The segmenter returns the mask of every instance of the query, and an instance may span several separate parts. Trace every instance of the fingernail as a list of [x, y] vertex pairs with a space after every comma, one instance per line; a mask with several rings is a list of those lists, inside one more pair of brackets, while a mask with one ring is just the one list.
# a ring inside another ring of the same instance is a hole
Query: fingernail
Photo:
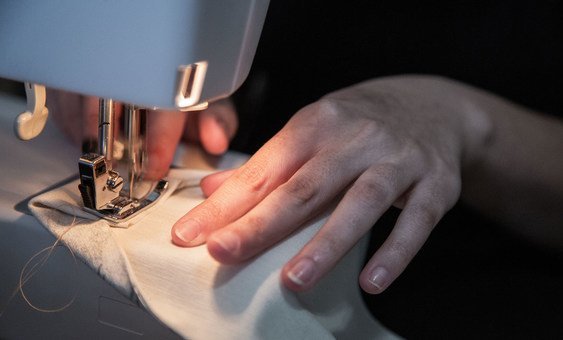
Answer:
[[311, 259], [307, 258], [303, 258], [288, 271], [287, 276], [292, 282], [300, 286], [307, 284], [313, 277], [314, 273], [314, 263]]
[[175, 234], [178, 238], [187, 243], [191, 242], [192, 241], [200, 234], [201, 230], [199, 224], [192, 220], [188, 220], [181, 225], [175, 228]]
[[383, 267], [376, 267], [371, 273], [369, 277], [369, 281], [378, 291], [382, 291], [386, 286], [387, 282], [388, 274], [387, 270]]
[[225, 251], [232, 254], [236, 252], [239, 248], [240, 242], [240, 238], [234, 232], [230, 231], [225, 231], [219, 235], [214, 238], [214, 241], [218, 243]]

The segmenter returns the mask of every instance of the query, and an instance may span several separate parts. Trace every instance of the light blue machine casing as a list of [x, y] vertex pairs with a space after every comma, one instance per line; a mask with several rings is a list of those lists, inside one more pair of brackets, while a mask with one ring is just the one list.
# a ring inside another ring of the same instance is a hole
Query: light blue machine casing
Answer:
[[[249, 72], [267, 10], [269, 0], [120, 0], [116, 1], [98, 0], [5, 0], [0, 3], [0, 76], [16, 80], [37, 83], [50, 87], [117, 100], [145, 107], [180, 108], [228, 96], [240, 86]], [[189, 79], [182, 82], [182, 73], [194, 75], [193, 69], [186, 72], [185, 67], [196, 63], [205, 67], [198, 69], [202, 84], [195, 84]], [[178, 95], [192, 90], [197, 96], [189, 103], [180, 103]]]

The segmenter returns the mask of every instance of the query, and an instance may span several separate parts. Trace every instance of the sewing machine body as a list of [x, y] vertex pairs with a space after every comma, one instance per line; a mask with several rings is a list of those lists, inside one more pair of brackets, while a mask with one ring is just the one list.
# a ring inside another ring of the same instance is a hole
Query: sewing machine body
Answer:
[[16, 80], [42, 84], [46, 86], [104, 98], [109, 98], [143, 107], [180, 108], [228, 96], [240, 86], [248, 74], [259, 38], [269, 0], [125, 0], [115, 1], [93, 0], [7, 0], [0, 3], [0, 76]]
[[[250, 69], [268, 6], [269, 0], [128, 0], [114, 1], [92, 0], [8, 0], [0, 3], [0, 76], [26, 82], [27, 110], [17, 117], [16, 132], [21, 139], [28, 140], [37, 136], [44, 126], [48, 113], [45, 103], [45, 86], [100, 97], [98, 151], [81, 156], [79, 163], [80, 181], [79, 189], [83, 198], [84, 208], [114, 223], [130, 218], [155, 202], [166, 188], [166, 182], [156, 181], [140, 194], [137, 188], [146, 187], [143, 175], [146, 159], [146, 145], [141, 132], [147, 130], [139, 126], [147, 109], [165, 108], [187, 111], [207, 108], [207, 103], [230, 95], [242, 84]], [[120, 175], [114, 168], [115, 129], [117, 116], [114, 112], [114, 101], [124, 102], [126, 159], [128, 176]]]

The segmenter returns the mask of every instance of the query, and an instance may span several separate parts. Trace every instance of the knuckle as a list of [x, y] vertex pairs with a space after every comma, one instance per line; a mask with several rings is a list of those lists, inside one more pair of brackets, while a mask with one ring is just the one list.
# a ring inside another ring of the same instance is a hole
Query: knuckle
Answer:
[[339, 101], [333, 98], [329, 97], [324, 97], [319, 100], [312, 104], [311, 104], [314, 109], [314, 111], [320, 112], [324, 112], [326, 114], [336, 114], [340, 111], [339, 108]]
[[366, 181], [365, 183], [361, 183], [355, 190], [355, 196], [358, 201], [365, 205], [372, 205], [376, 201], [387, 201], [391, 195], [391, 190], [389, 185], [380, 180], [376, 181]]
[[378, 179], [383, 179], [389, 183], [389, 186], [396, 187], [399, 180], [400, 172], [400, 168], [396, 165], [392, 163], [385, 163], [372, 168], [368, 169], [368, 173], [371, 178]]
[[374, 168], [368, 169], [365, 180], [357, 183], [355, 190], [356, 199], [365, 204], [371, 205], [376, 200], [384, 202], [388, 202], [393, 200], [397, 194], [397, 186], [399, 175], [399, 170], [396, 166], [389, 164], [383, 165]]
[[309, 177], [300, 176], [293, 179], [286, 183], [283, 187], [284, 192], [295, 201], [297, 205], [304, 205], [312, 202], [316, 200], [320, 193], [320, 186], [318, 182], [313, 179]]
[[390, 135], [388, 131], [384, 127], [384, 122], [373, 119], [361, 119], [361, 127], [358, 133], [357, 132], [357, 137], [363, 140], [368, 139], [373, 139], [376, 135], [380, 139], [387, 140], [391, 140]]
[[329, 97], [325, 97], [312, 104], [307, 107], [307, 111], [313, 116], [314, 120], [320, 123], [327, 123], [332, 124], [336, 122], [340, 122], [343, 118], [343, 114], [342, 105], [341, 101]]
[[440, 204], [419, 204], [412, 207], [412, 215], [414, 220], [418, 226], [427, 229], [432, 229], [438, 222], [442, 215], [442, 209], [437, 206]]
[[241, 167], [240, 169], [234, 176], [234, 178], [251, 192], [255, 193], [263, 191], [267, 184], [267, 178], [265, 175], [266, 170], [264, 165], [260, 162], [254, 162]]

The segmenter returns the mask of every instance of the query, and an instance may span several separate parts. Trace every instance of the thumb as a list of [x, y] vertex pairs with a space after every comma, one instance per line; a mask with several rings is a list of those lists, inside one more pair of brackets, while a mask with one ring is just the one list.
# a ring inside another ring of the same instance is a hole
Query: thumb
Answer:
[[152, 111], [147, 114], [147, 147], [148, 159], [146, 171], [146, 177], [150, 179], [158, 179], [166, 174], [173, 160], [174, 153], [183, 133], [183, 129], [186, 118], [186, 113], [173, 111]]
[[200, 142], [205, 150], [210, 153], [216, 155], [224, 153], [228, 148], [230, 141], [234, 136], [238, 127], [238, 118], [234, 106], [229, 99], [219, 101], [210, 105], [208, 109], [200, 112], [198, 124], [199, 126], [199, 136]]

